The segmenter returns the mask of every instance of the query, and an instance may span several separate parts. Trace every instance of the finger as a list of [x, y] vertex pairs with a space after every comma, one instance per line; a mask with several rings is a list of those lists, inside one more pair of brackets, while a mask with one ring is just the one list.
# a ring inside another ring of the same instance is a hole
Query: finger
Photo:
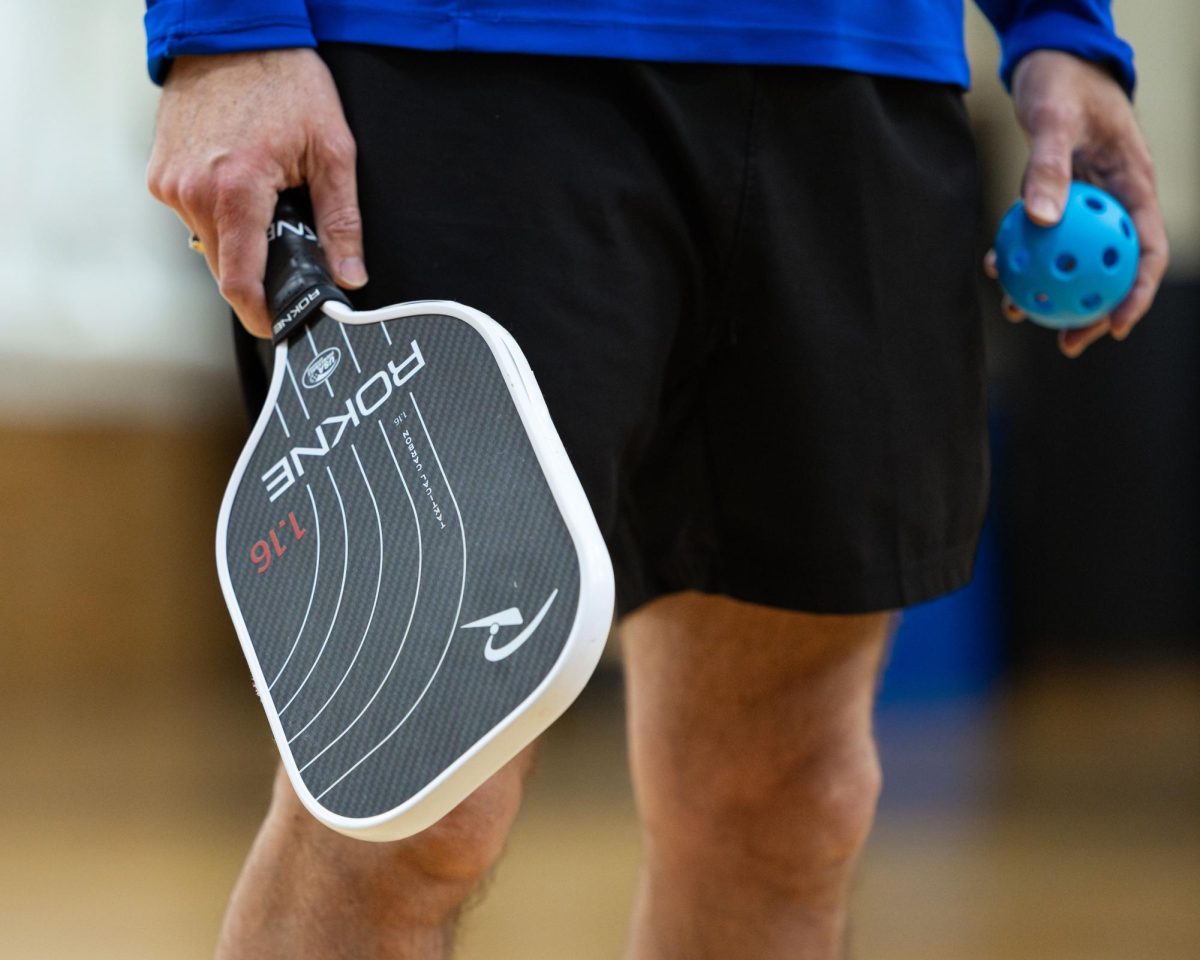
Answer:
[[187, 240], [189, 248], [203, 256], [214, 279], [218, 279], [218, 257], [219, 239], [212, 227], [208, 225], [194, 225], [180, 214], [180, 219], [186, 228], [189, 235]]
[[201, 251], [212, 276], [219, 283], [220, 274], [219, 269], [219, 260], [220, 238], [214, 229], [210, 227], [202, 228], [192, 228], [192, 234], [198, 238], [201, 246]]
[[218, 268], [217, 275], [221, 294], [228, 301], [247, 330], [256, 337], [269, 338], [271, 334], [271, 321], [265, 300], [263, 281], [267, 257], [267, 230], [277, 197], [273, 188], [269, 184], [244, 181], [226, 187], [220, 196], [215, 217], [219, 242]]
[[1001, 305], [1002, 313], [1006, 319], [1013, 323], [1018, 323], [1024, 320], [1026, 315], [1012, 300], [1007, 294], [1002, 298]]
[[334, 278], [340, 286], [352, 289], [362, 287], [368, 280], [363, 257], [361, 218], [357, 197], [354, 142], [348, 131], [341, 137], [334, 137], [324, 142], [308, 178], [311, 198], [319, 237], [325, 249]]
[[1069, 358], [1074, 359], [1078, 357], [1093, 343], [1109, 332], [1111, 325], [1110, 318], [1106, 316], [1086, 327], [1060, 331], [1058, 339], [1060, 351]]
[[985, 255], [983, 263], [983, 268], [985, 273], [990, 279], [995, 280], [999, 279], [999, 274], [997, 266], [997, 256], [994, 249], [989, 249]]
[[193, 236], [199, 238], [202, 253], [212, 276], [219, 281], [218, 255], [219, 241], [212, 217], [212, 191], [206, 178], [194, 177], [184, 179], [172, 188], [169, 195], [164, 201], [170, 205]]
[[1022, 192], [1026, 213], [1033, 222], [1043, 226], [1053, 225], [1061, 219], [1071, 182], [1073, 149], [1077, 140], [1077, 120], [1074, 113], [1052, 104], [1035, 111], [1030, 128], [1031, 152], [1024, 176]]
[[1135, 283], [1126, 298], [1113, 312], [1113, 336], [1123, 340], [1150, 307], [1167, 268], [1169, 256], [1168, 243], [1162, 216], [1155, 193], [1152, 169], [1148, 169], [1140, 175], [1134, 174], [1113, 177], [1106, 186], [1126, 205], [1138, 234], [1141, 249]]

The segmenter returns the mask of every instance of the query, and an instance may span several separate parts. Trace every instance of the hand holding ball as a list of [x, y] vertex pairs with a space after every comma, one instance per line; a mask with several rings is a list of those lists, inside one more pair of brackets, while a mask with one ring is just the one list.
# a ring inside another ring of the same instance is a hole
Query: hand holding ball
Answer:
[[1025, 215], [1023, 201], [1013, 205], [1002, 219], [994, 245], [999, 282], [1015, 304], [1035, 322], [1054, 329], [1069, 329], [1087, 326], [1116, 307], [1128, 295], [1137, 274], [1139, 243], [1129, 213], [1112, 195], [1086, 182], [1073, 182], [1060, 223], [1049, 227], [1038, 226]]

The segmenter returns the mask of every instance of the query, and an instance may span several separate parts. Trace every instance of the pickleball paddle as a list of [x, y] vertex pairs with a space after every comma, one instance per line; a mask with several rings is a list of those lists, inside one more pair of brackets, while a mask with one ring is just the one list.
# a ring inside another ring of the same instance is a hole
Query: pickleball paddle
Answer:
[[551, 724], [579, 694], [598, 662], [613, 615], [613, 573], [602, 537], [521, 350], [502, 326], [481, 312], [451, 301], [418, 301], [357, 313], [327, 274], [304, 190], [283, 193], [268, 233], [269, 257], [265, 284], [274, 321], [274, 365], [267, 400], [232, 474], [219, 513], [216, 552], [222, 590], [290, 781], [310, 813], [340, 833], [375, 841], [403, 838], [435, 822]]

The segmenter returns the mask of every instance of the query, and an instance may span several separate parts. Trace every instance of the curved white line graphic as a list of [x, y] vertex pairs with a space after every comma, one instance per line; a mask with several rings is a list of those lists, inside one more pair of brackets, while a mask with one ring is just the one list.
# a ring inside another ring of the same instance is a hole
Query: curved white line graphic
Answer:
[[336, 496], [342, 517], [343, 529], [344, 558], [342, 576], [338, 596], [328, 630], [317, 656], [300, 684], [284, 706], [277, 711], [277, 716], [281, 717], [304, 687], [324, 652], [336, 623], [345, 587], [348, 564], [349, 549], [348, 528], [345, 509], [339, 490], [330, 469], [326, 466], [326, 471]]
[[379, 555], [377, 581], [373, 600], [367, 621], [358, 645], [344, 673], [324, 703], [300, 729], [287, 740], [289, 744], [305, 732], [327, 707], [340, 690], [354, 666], [368, 636], [377, 607], [382, 579], [384, 556], [382, 521], [376, 499], [354, 444], [350, 444], [351, 450], [365, 485], [375, 513], [379, 538]]
[[299, 403], [306, 419], [310, 419], [310, 415], [308, 409], [296, 383], [293, 372], [285, 354], [283, 360], [288, 378]]
[[320, 555], [320, 532], [318, 512], [311, 486], [306, 484], [306, 489], [312, 505], [316, 540], [316, 553], [312, 586], [307, 606], [300, 626], [295, 639], [276, 675], [268, 684], [268, 690], [272, 689], [286, 667], [296, 649], [305, 628], [312, 606], [318, 579]]
[[361, 369], [354, 350], [349, 338], [346, 332], [344, 324], [338, 323], [337, 326], [347, 347], [350, 356], [357, 372], [361, 373]]
[[280, 405], [277, 401], [273, 409], [275, 413], [286, 438], [290, 439], [291, 435], [286, 422], [281, 411]]
[[[305, 333], [315, 358], [319, 352], [311, 333], [311, 328], [306, 328]], [[334, 396], [334, 392], [327, 376], [323, 382], [327, 389], [331, 398]]]
[[416, 710], [433, 684], [452, 644], [459, 622], [465, 590], [467, 563], [467, 547], [465, 535], [465, 522], [454, 493], [414, 395], [410, 391], [409, 396], [439, 468], [456, 511], [459, 521], [463, 555], [462, 578], [458, 603], [453, 623], [441, 656], [429, 679], [413, 704], [396, 725], [377, 743], [313, 799], [319, 801], [398, 732]]
[[423, 550], [421, 527], [413, 498], [404, 477], [392, 446], [381, 421], [377, 422], [409, 501], [417, 531], [418, 561], [416, 584], [410, 614], [403, 636], [393, 659], [378, 686], [359, 712], [341, 732], [298, 770], [302, 773], [333, 746], [362, 718], [383, 689], [397, 664], [408, 638], [418, 604], [422, 576]]
[[494, 662], [501, 661], [509, 656], [525, 643], [538, 627], [556, 598], [558, 591], [556, 587], [547, 600], [525, 629], [510, 641], [499, 647], [494, 647], [492, 642], [496, 637], [489, 635], [485, 644], [484, 655], [487, 660]]

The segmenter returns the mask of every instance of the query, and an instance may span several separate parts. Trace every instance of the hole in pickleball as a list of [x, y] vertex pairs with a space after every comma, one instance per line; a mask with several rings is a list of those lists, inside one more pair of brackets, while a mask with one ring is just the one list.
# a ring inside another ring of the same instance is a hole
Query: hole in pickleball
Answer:
[[1081, 298], [1080, 303], [1083, 310], [1090, 312], [1097, 309], [1100, 305], [1102, 301], [1101, 294], [1093, 292], [1088, 294]]
[[1105, 205], [1103, 201], [1098, 198], [1093, 196], [1089, 196], [1085, 200], [1086, 205], [1091, 209], [1099, 213], [1104, 211]]
[[1127, 219], [1122, 218], [1121, 223], [1121, 229], [1124, 235], [1128, 238], [1132, 236], [1132, 229]]
[[1060, 253], [1055, 260], [1055, 266], [1060, 273], [1068, 274], [1075, 270], [1077, 263], [1075, 256], [1069, 253]]
[[1119, 260], [1119, 253], [1115, 247], [1108, 247], [1103, 252], [1102, 257], [1102, 261], [1105, 267], [1110, 269], [1116, 266]]
[[1036, 312], [1045, 314], [1053, 312], [1054, 308], [1053, 303], [1048, 294], [1044, 292], [1037, 292], [1034, 297]]
[[1008, 259], [1010, 269], [1015, 273], [1021, 273], [1028, 267], [1030, 260], [1030, 256], [1027, 250], [1023, 248], [1018, 248], [1010, 252]]

